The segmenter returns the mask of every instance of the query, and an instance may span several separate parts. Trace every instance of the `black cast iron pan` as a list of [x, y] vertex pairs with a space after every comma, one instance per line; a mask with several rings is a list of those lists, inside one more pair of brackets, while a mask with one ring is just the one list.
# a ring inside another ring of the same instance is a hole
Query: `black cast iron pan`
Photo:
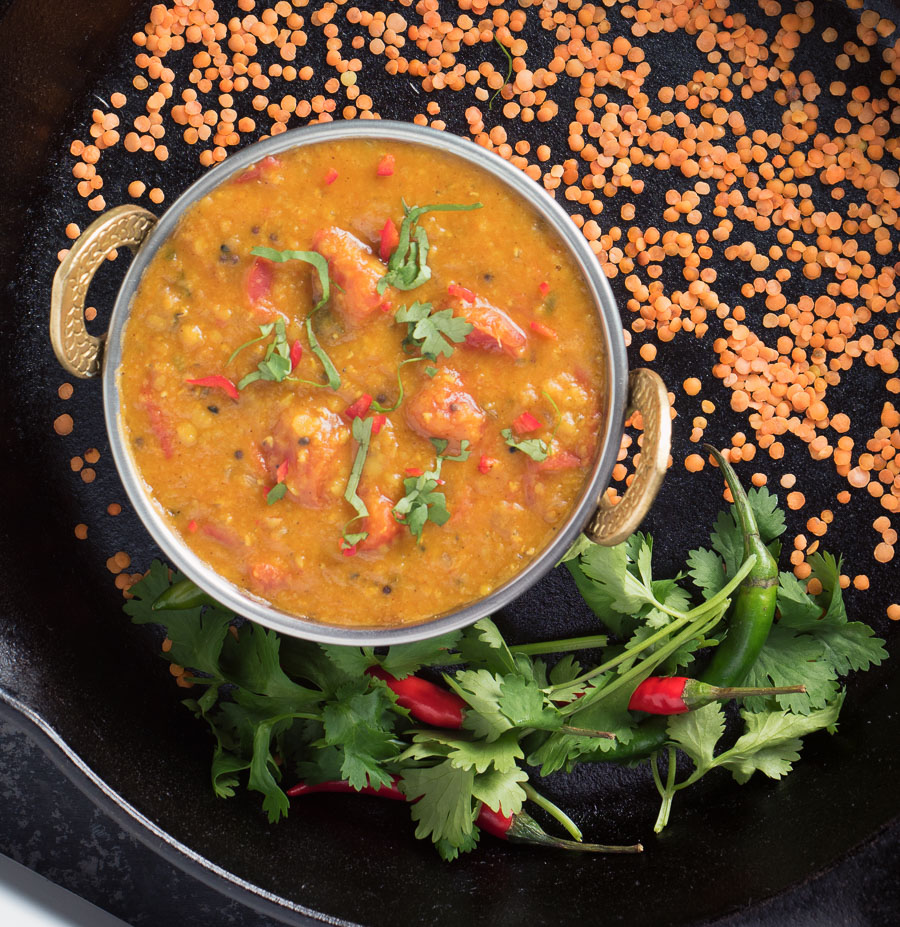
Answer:
[[[52, 356], [46, 332], [50, 284], [66, 221], [91, 218], [73, 192], [66, 146], [74, 131], [83, 134], [95, 94], [102, 99], [131, 80], [131, 34], [150, 9], [116, 0], [99, 4], [13, 1], [0, 5], [0, 58], [6, 65], [7, 89], [0, 105], [0, 146], [5, 166], [0, 238], [5, 294], [0, 324], [2, 436], [0, 463], [0, 705], [32, 721], [51, 754], [135, 832], [197, 876], [289, 923], [341, 920], [368, 925], [462, 923], [698, 924], [744, 908], [800, 883], [864, 843], [900, 814], [900, 726], [891, 687], [900, 684], [892, 663], [852, 681], [838, 736], [810, 738], [795, 772], [780, 783], [754, 781], [742, 788], [715, 776], [683, 796], [663, 837], [652, 838], [656, 791], [640, 771], [586, 769], [546, 783], [546, 792], [574, 814], [590, 837], [605, 842], [644, 840], [648, 852], [637, 858], [582, 858], [488, 844], [455, 865], [442, 864], [428, 847], [414, 840], [408, 816], [393, 805], [334, 796], [307, 802], [278, 827], [267, 825], [255, 798], [215, 801], [207, 782], [211, 744], [179, 701], [151, 631], [130, 626], [104, 563], [117, 550], [128, 550], [136, 569], [145, 567], [156, 551], [131, 513], [107, 517], [107, 503], [125, 500], [105, 445], [98, 383], [81, 383], [65, 405], [55, 395], [64, 377]], [[675, 467], [646, 526], [659, 537], [659, 568], [674, 567], [689, 547], [702, 541], [716, 509], [718, 493]], [[564, 576], [553, 573], [499, 619], [512, 640], [546, 635], [551, 614], [553, 633], [584, 633], [595, 625]], [[827, 545], [868, 566], [873, 592], [848, 596], [850, 608], [895, 644], [883, 610], [898, 594], [896, 568], [872, 569], [864, 526], [879, 512], [859, 510], [859, 530], [834, 531]], [[726, 393], [709, 375], [708, 345], [680, 339], [661, 355], [656, 368], [671, 385], [698, 370], [708, 396], [726, 408]], [[165, 166], [146, 160], [141, 179], [162, 183], [171, 198], [196, 176], [200, 167], [168, 138], [173, 155]], [[866, 400], [880, 390], [870, 369], [854, 370], [841, 389], [861, 433], [870, 433], [877, 414]], [[409, 85], [388, 83], [374, 73], [370, 90], [387, 116], [409, 119], [421, 106]], [[828, 468], [810, 465], [804, 450], [789, 462], [809, 493], [830, 501], [842, 485]], [[116, 261], [97, 275], [90, 299], [108, 310], [122, 269]], [[69, 458], [93, 446], [101, 452], [95, 483], [87, 485], [69, 469]], [[818, 21], [852, 33], [856, 15], [837, 3], [816, 11]], [[459, 132], [465, 101], [442, 98], [443, 118]], [[723, 444], [740, 423], [721, 415], [706, 436]], [[123, 188], [134, 175], [107, 176], [107, 202], [124, 201]], [[64, 410], [75, 418], [75, 431], [63, 439], [50, 424]], [[676, 460], [684, 456], [689, 429], [675, 421]], [[673, 61], [674, 36], [650, 50]], [[564, 146], [564, 126], [540, 129]], [[90, 526], [87, 541], [76, 540], [72, 528], [82, 522]]]

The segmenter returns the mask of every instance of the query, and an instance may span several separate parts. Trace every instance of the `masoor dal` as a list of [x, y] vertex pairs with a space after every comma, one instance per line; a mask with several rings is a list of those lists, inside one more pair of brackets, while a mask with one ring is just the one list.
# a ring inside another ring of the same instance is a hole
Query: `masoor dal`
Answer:
[[[545, 547], [578, 498], [595, 458], [604, 405], [602, 340], [596, 313], [577, 266], [543, 221], [495, 178], [451, 156], [399, 143], [345, 141], [311, 146], [263, 160], [195, 204], [154, 257], [139, 284], [125, 332], [119, 391], [126, 434], [140, 475], [177, 533], [196, 554], [235, 585], [287, 612], [331, 624], [386, 627], [421, 622], [482, 597], [521, 571]], [[427, 238], [430, 279], [408, 291], [379, 284], [402, 231], [404, 205], [477, 204], [481, 209], [425, 212], [417, 224]], [[305, 321], [322, 294], [317, 269], [305, 259], [279, 262], [250, 254], [259, 247], [319, 253], [327, 260], [331, 299], [312, 315], [313, 334], [339, 376], [339, 386], [329, 388], [322, 354], [312, 351]], [[394, 316], [417, 302], [464, 323], [465, 341], [437, 334], [450, 356]], [[289, 350], [274, 378], [240, 382], [261, 363]], [[371, 434], [366, 454], [352, 435], [352, 417]], [[398, 365], [431, 348], [432, 357], [399, 368], [405, 395], [399, 400]], [[418, 484], [418, 518], [431, 511], [433, 518], [415, 526], [411, 504]], [[438, 483], [425, 484], [441, 453], [442, 459]], [[347, 492], [353, 470], [359, 473], [358, 492]], [[357, 518], [357, 499], [369, 514]], [[276, 351], [279, 321], [285, 335]]]

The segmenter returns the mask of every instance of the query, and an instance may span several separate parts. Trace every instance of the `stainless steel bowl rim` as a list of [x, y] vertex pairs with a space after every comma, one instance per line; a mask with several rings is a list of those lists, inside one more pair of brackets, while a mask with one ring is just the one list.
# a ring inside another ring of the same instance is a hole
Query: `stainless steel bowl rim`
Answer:
[[[103, 400], [105, 420], [114, 460], [131, 504], [156, 543], [184, 574], [224, 605], [246, 618], [282, 633], [324, 643], [359, 646], [381, 646], [421, 640], [463, 628], [509, 604], [557, 564], [592, 515], [609, 481], [619, 448], [627, 393], [628, 367], [621, 321], [610, 286], [595, 255], [570, 217], [547, 192], [511, 164], [470, 141], [451, 134], [398, 121], [374, 120], [330, 123], [294, 129], [248, 146], [205, 173], [172, 204], [140, 247], [121, 284], [111, 316], [103, 360]], [[265, 157], [305, 146], [351, 139], [367, 139], [410, 143], [458, 156], [501, 180], [535, 209], [563, 241], [581, 269], [599, 315], [607, 351], [606, 362], [608, 401], [602, 434], [598, 436], [600, 451], [578, 502], [548, 546], [518, 574], [486, 596], [459, 609], [423, 623], [387, 628], [342, 626], [308, 620], [276, 608], [226, 580], [187, 547], [167, 521], [142, 480], [126, 442], [121, 417], [117, 374], [122, 360], [122, 337], [133, 298], [142, 276], [160, 246], [168, 239], [187, 210], [231, 176]], [[548, 620], [552, 620], [552, 603], [548, 603]]]

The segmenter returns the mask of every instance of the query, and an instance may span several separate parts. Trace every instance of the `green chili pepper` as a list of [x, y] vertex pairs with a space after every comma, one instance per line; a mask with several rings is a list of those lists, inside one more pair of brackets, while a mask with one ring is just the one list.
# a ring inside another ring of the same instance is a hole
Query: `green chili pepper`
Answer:
[[[705, 449], [716, 459], [732, 494], [743, 536], [744, 560], [755, 554], [756, 563], [736, 591], [729, 615], [726, 635], [722, 643], [718, 645], [705, 671], [698, 677], [702, 682], [724, 687], [740, 685], [756, 661], [767, 639], [774, 619], [778, 584], [778, 568], [777, 563], [762, 539], [748, 498], [731, 465], [715, 448], [705, 444]], [[638, 727], [631, 741], [597, 753], [597, 760], [624, 762], [643, 758], [663, 748], [667, 741], [667, 716], [657, 716], [646, 720]]]
[[157, 597], [150, 609], [154, 611], [173, 610], [185, 610], [206, 605], [216, 605], [215, 601], [192, 581], [187, 578], [172, 585]]

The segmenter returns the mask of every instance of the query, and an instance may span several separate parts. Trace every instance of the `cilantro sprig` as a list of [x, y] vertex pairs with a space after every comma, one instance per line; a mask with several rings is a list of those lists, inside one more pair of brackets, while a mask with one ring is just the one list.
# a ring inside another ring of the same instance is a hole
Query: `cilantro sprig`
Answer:
[[[541, 805], [578, 841], [578, 827], [533, 787], [536, 777], [600, 760], [615, 743], [630, 744], [641, 722], [627, 707], [636, 686], [651, 674], [681, 673], [721, 637], [730, 600], [755, 562], [739, 552], [740, 530], [731, 510], [717, 520], [709, 547], [690, 552], [687, 573], [661, 579], [653, 570], [653, 538], [639, 533], [614, 548], [601, 548], [582, 536], [563, 559], [584, 598], [609, 633], [509, 647], [497, 625], [487, 617], [461, 632], [386, 649], [323, 646], [278, 635], [239, 619], [216, 603], [183, 610], [151, 607], [169, 587], [184, 580], [155, 561], [124, 607], [137, 624], [162, 624], [170, 645], [163, 658], [188, 670], [179, 678], [194, 690], [185, 704], [213, 733], [212, 785], [217, 796], [230, 798], [242, 782], [263, 796], [263, 808], [274, 822], [289, 812], [284, 786], [297, 777], [311, 784], [340, 779], [354, 789], [396, 787], [417, 801], [406, 804], [420, 838], [431, 840], [445, 860], [475, 849], [481, 835], [476, 822], [482, 804], [516, 816], [528, 801]], [[721, 707], [715, 704], [668, 719], [667, 745], [648, 762], [662, 802], [655, 829], [662, 830], [670, 816], [675, 796], [714, 769], [726, 769], [740, 785], [758, 773], [777, 780], [792, 770], [807, 735], [835, 730], [844, 696], [839, 676], [880, 663], [887, 653], [867, 625], [848, 620], [839, 585], [840, 560], [818, 553], [809, 560], [822, 591], [814, 595], [790, 573], [781, 573], [778, 590], [779, 621], [747, 683], [805, 683], [807, 694], [748, 701], [730, 726]], [[466, 702], [460, 728], [450, 730], [417, 727], [386, 682], [365, 672], [376, 665], [399, 680], [427, 667], [443, 670], [444, 683]], [[408, 521], [424, 523], [447, 509], [434, 500], [444, 460], [465, 460], [469, 447], [449, 457], [445, 441], [434, 441], [437, 459], [430, 473], [408, 481]], [[763, 539], [776, 547], [785, 521], [773, 495], [762, 489], [749, 495]], [[355, 508], [364, 455], [358, 452], [346, 498]], [[371, 420], [356, 419], [354, 435], [362, 449], [371, 437]], [[688, 759], [676, 763], [676, 750]]]
[[425, 525], [429, 522], [441, 526], [447, 522], [451, 516], [446, 503], [446, 494], [437, 490], [441, 483], [441, 472], [444, 461], [465, 461], [469, 456], [469, 442], [465, 440], [461, 442], [459, 454], [452, 456], [444, 455], [449, 442], [444, 439], [431, 439], [437, 452], [436, 462], [434, 468], [419, 475], [403, 479], [404, 495], [391, 510], [395, 520], [406, 526], [420, 544]]
[[468, 334], [473, 330], [473, 326], [462, 318], [455, 317], [451, 308], [434, 312], [432, 304], [415, 301], [412, 305], [399, 307], [395, 314], [395, 320], [401, 324], [407, 324], [409, 330], [403, 345], [419, 349], [422, 357], [435, 361], [441, 356], [450, 357], [454, 350], [453, 345], [463, 342]]
[[365, 418], [355, 417], [352, 422], [351, 431], [353, 439], [357, 442], [358, 448], [344, 494], [344, 498], [358, 514], [345, 525], [342, 540], [343, 549], [348, 550], [354, 547], [368, 537], [368, 532], [357, 532], [348, 534], [347, 529], [353, 522], [369, 516], [369, 512], [363, 500], [358, 493], [358, 487], [370, 446], [374, 421], [372, 417]]
[[312, 325], [313, 316], [329, 301], [331, 282], [329, 277], [327, 260], [320, 254], [314, 251], [285, 250], [281, 252], [268, 247], [258, 246], [251, 249], [251, 254], [278, 263], [297, 260], [311, 264], [317, 272], [322, 297], [305, 318], [305, 327], [311, 351], [318, 357], [324, 368], [328, 385], [333, 390], [340, 388], [340, 376], [335, 366], [319, 342]]
[[404, 203], [404, 216], [399, 231], [399, 242], [388, 262], [387, 272], [377, 283], [377, 292], [382, 295], [389, 285], [404, 291], [414, 289], [431, 279], [431, 270], [427, 263], [430, 245], [426, 232], [418, 223], [420, 218], [428, 212], [447, 211], [469, 211], [482, 208], [482, 203], [466, 204], [437, 204], [409, 207]]

